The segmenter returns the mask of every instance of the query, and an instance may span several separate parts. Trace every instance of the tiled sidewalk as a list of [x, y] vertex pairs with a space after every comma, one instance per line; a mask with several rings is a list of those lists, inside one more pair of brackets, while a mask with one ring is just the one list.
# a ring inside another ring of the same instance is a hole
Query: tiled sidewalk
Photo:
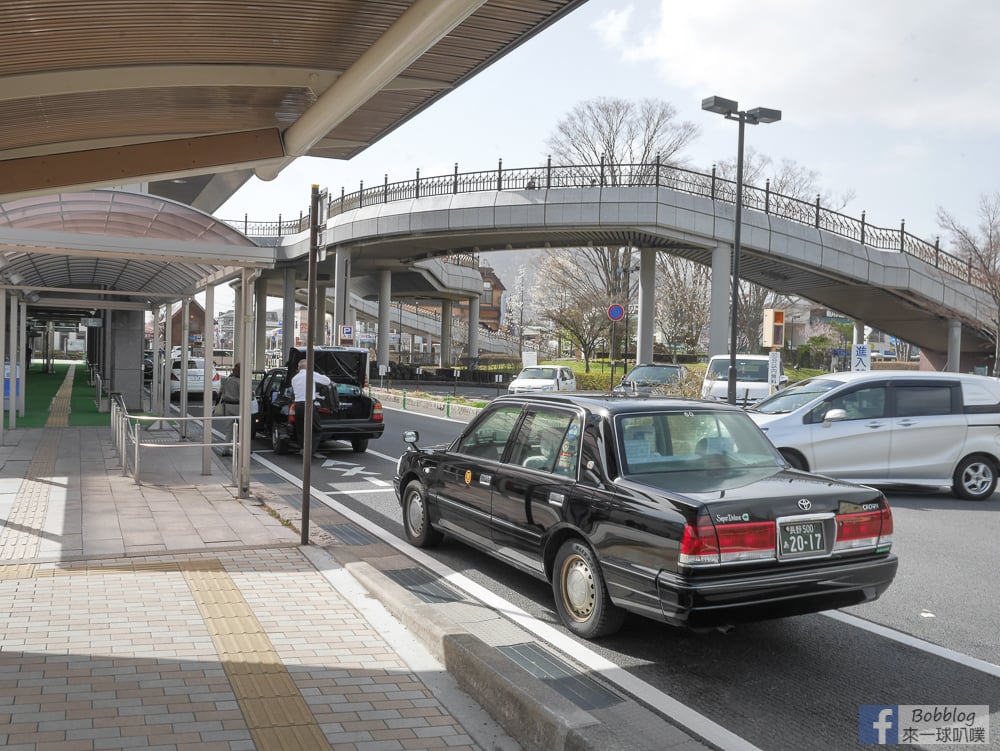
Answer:
[[[319, 549], [301, 550], [296, 535], [258, 506], [236, 500], [225, 488], [226, 470], [189, 487], [137, 486], [117, 470], [108, 429], [64, 427], [69, 395], [60, 393], [51, 413], [60, 426], [7, 432], [0, 454], [0, 613], [7, 614], [0, 629], [0, 746], [9, 751], [81, 751], [128, 748], [225, 750], [326, 749], [369, 751], [483, 748], [436, 694], [447, 675], [425, 653], [392, 645], [334, 583], [343, 570]], [[493, 746], [511, 748], [503, 737]]]

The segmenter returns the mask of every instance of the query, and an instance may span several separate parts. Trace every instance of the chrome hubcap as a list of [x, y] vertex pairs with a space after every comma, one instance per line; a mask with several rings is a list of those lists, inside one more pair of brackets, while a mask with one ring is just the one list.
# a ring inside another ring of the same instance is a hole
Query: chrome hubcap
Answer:
[[563, 599], [568, 611], [577, 620], [584, 621], [592, 615], [594, 610], [596, 589], [592, 572], [584, 559], [579, 556], [572, 556], [565, 561], [563, 568]]
[[422, 531], [423, 525], [423, 511], [424, 513], [422, 498], [419, 493], [411, 493], [407, 507], [407, 518], [410, 529], [418, 536]]

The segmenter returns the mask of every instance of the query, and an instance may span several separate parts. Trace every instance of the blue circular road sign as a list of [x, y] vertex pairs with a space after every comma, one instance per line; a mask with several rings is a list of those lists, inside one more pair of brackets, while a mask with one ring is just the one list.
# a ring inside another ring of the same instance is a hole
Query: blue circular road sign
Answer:
[[613, 321], [619, 321], [624, 317], [625, 313], [624, 307], [621, 304], [615, 303], [610, 305], [607, 312], [608, 317]]

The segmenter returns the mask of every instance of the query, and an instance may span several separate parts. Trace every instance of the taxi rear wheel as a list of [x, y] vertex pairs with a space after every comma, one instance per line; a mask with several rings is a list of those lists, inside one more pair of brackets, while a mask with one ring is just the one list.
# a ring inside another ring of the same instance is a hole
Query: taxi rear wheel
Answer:
[[611, 602], [600, 566], [592, 550], [580, 540], [575, 539], [564, 542], [556, 556], [552, 584], [557, 611], [565, 626], [576, 635], [590, 639], [611, 635], [620, 629], [626, 612]]
[[442, 534], [431, 526], [426, 498], [426, 490], [419, 481], [413, 480], [407, 484], [404, 490], [402, 507], [403, 523], [405, 534], [409, 542], [417, 547], [424, 548], [436, 546], [442, 540]]

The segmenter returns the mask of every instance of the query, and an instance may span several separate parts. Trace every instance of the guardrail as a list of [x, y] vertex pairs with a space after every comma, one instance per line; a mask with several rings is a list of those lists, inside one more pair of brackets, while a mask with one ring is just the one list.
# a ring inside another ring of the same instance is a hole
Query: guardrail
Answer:
[[170, 417], [151, 415], [135, 415], [129, 414], [122, 395], [116, 391], [110, 395], [112, 440], [121, 465], [121, 477], [132, 475], [135, 484], [141, 485], [142, 449], [168, 450], [181, 448], [210, 447], [228, 447], [233, 459], [231, 466], [233, 483], [237, 485], [240, 447], [238, 440], [239, 431], [238, 416], [212, 416], [212, 423], [229, 420], [233, 422], [232, 438], [230, 442], [196, 442], [188, 439], [175, 427], [179, 424], [185, 426], [190, 423], [205, 423], [202, 417]]
[[[662, 163], [658, 156], [654, 162], [625, 164], [602, 158], [598, 164], [566, 165], [554, 164], [549, 156], [546, 165], [505, 169], [501, 158], [496, 169], [459, 173], [457, 162], [452, 174], [421, 178], [419, 168], [414, 179], [390, 183], [386, 174], [382, 183], [366, 188], [363, 180], [357, 191], [348, 194], [343, 187], [339, 196], [329, 198], [327, 215], [332, 216], [362, 207], [429, 196], [488, 191], [617, 187], [662, 187], [735, 205], [736, 181], [718, 176], [715, 166], [708, 174]], [[961, 280], [988, 291], [985, 275], [968, 260], [941, 250], [939, 237], [930, 242], [906, 232], [904, 219], [898, 228], [887, 228], [868, 224], [864, 210], [859, 219], [822, 206], [820, 194], [811, 202], [771, 191], [769, 179], [763, 187], [744, 184], [743, 206], [842, 236], [875, 249], [897, 251], [916, 257]], [[294, 220], [282, 220], [280, 214], [277, 222], [250, 221], [246, 215], [243, 220], [223, 220], [248, 236], [285, 236], [309, 229], [309, 215], [307, 211]]]

